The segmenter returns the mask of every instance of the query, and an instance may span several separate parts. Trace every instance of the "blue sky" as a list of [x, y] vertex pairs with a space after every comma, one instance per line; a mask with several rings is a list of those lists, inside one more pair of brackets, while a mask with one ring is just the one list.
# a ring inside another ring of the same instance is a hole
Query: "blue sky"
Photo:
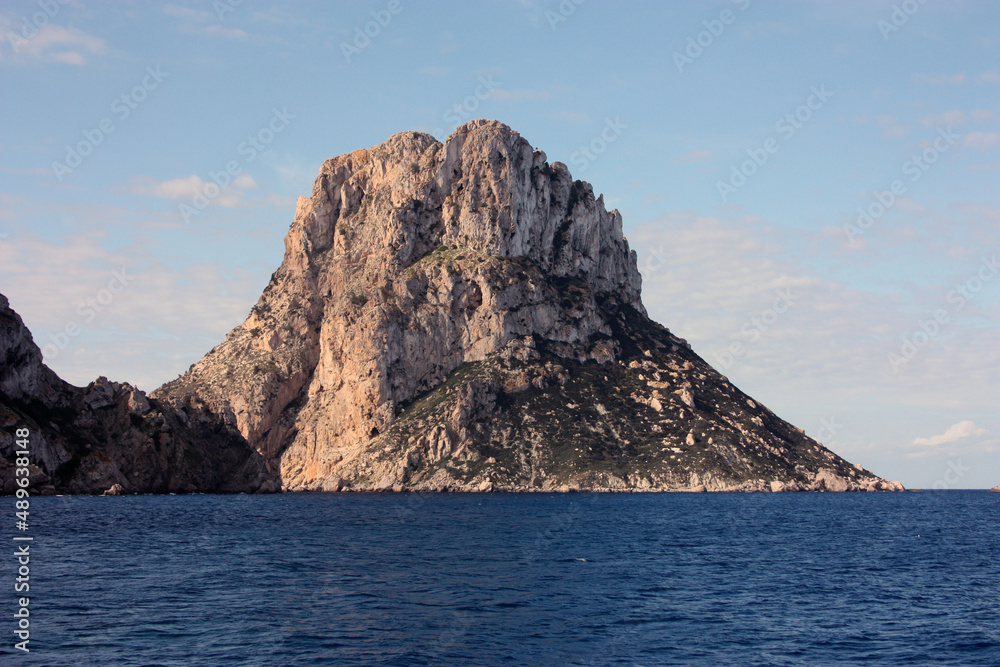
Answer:
[[102, 375], [150, 390], [181, 373], [243, 320], [280, 260], [296, 197], [307, 193], [323, 160], [415, 128], [443, 138], [460, 122], [479, 117], [500, 119], [593, 186], [624, 216], [626, 234], [639, 253], [647, 309], [741, 388], [842, 455], [910, 487], [983, 488], [1000, 483], [1000, 193], [1000, 5], [985, 1], [601, 2], [597, 0], [458, 2], [263, 3], [231, 0], [166, 3], [15, 0], [0, 9], [0, 111], [0, 289], [25, 320], [54, 370], [76, 385]]

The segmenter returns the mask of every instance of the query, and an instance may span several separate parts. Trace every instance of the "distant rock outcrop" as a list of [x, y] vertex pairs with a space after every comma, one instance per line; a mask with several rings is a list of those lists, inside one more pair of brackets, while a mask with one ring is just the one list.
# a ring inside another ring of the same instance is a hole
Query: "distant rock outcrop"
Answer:
[[1000, 485], [997, 485], [991, 489], [991, 491], [996, 492], [1000, 492]]
[[11, 309], [7, 298], [0, 294], [0, 429], [0, 493], [11, 494], [17, 489], [15, 432], [20, 428], [29, 429], [29, 478], [31, 491], [46, 493], [105, 494], [187, 492], [246, 492], [278, 490], [262, 459], [236, 431], [227, 431], [222, 422], [194, 401], [167, 407], [130, 385], [111, 382], [102, 377], [83, 389], [67, 384], [42, 363], [41, 353], [19, 316]]
[[617, 211], [606, 211], [602, 197], [502, 123], [479, 120], [463, 125], [443, 144], [425, 133], [401, 132], [378, 146], [329, 159], [321, 168], [310, 198], [301, 198], [285, 243], [285, 258], [246, 321], [181, 377], [153, 392], [160, 406], [201, 406], [244, 436], [285, 490], [826, 490], [889, 490], [902, 488], [845, 461], [738, 390], [668, 330], [648, 318], [640, 299], [641, 279]]

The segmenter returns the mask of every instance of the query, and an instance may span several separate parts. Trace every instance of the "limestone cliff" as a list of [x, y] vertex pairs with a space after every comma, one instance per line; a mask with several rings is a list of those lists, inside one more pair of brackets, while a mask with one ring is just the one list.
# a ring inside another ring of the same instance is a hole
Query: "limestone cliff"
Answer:
[[844, 461], [737, 390], [669, 331], [648, 319], [640, 299], [641, 280], [617, 211], [608, 212], [589, 184], [573, 180], [568, 171], [502, 123], [480, 120], [463, 125], [443, 144], [423, 132], [398, 133], [379, 146], [329, 159], [321, 168], [310, 198], [301, 198], [285, 243], [285, 258], [246, 320], [185, 374], [152, 394], [166, 405], [200, 404], [239, 432], [266, 460], [270, 471], [286, 490], [444, 489], [461, 490], [644, 489], [872, 490], [898, 487]]
[[227, 432], [219, 420], [192, 401], [175, 407], [162, 405], [132, 386], [100, 378], [84, 389], [67, 384], [42, 363], [42, 355], [20, 317], [10, 308], [6, 297], [0, 297], [0, 493], [11, 494], [16, 490], [15, 463], [15, 432], [24, 427], [30, 432], [28, 452], [30, 491], [47, 493], [250, 492], [278, 490], [261, 458], [236, 431]]

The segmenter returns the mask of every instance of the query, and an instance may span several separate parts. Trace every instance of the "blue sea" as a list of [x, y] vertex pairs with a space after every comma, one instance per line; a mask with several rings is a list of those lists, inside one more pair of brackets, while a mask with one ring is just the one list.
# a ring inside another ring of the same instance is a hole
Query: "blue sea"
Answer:
[[[1000, 665], [1000, 494], [971, 491], [881, 494], [291, 494], [268, 496], [33, 497], [31, 504], [31, 652], [14, 651], [13, 615], [4, 614], [0, 660], [5, 665], [836, 665], [871, 663], [899, 665]], [[1, 559], [8, 610], [14, 610], [15, 558]], [[14, 532], [3, 528], [9, 546]]]

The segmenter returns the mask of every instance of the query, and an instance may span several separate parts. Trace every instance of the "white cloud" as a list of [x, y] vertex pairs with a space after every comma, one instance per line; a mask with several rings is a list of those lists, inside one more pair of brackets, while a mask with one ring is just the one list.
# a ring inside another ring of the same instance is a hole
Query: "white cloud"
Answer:
[[985, 132], [977, 131], [965, 135], [964, 140], [964, 144], [980, 150], [987, 150], [999, 144], [1000, 144], [1000, 132]]
[[877, 120], [882, 129], [885, 136], [898, 137], [904, 137], [908, 132], [905, 128], [901, 126], [897, 118], [890, 115], [880, 115]]
[[[895, 374], [889, 360], [890, 353], [899, 354], [902, 338], [920, 330], [920, 323], [938, 308], [955, 308], [944, 298], [954, 282], [921, 284], [914, 273], [900, 290], [886, 290], [881, 282], [860, 288], [858, 278], [878, 271], [889, 255], [910, 254], [915, 267], [925, 252], [922, 237], [895, 236], [887, 225], [868, 253], [844, 249], [844, 232], [839, 226], [819, 234], [778, 227], [753, 217], [725, 220], [679, 212], [628, 230], [629, 243], [638, 250], [638, 266], [643, 276], [643, 300], [651, 316], [691, 341], [696, 352], [733, 380], [758, 383], [792, 404], [806, 405], [810, 391], [815, 400], [900, 407], [899, 420], [910, 420], [909, 413], [919, 405], [943, 411], [989, 409], [998, 379], [988, 369], [1000, 363], [1000, 328], [977, 319], [978, 302], [955, 314], [932, 343], [922, 346], [916, 355]], [[925, 216], [936, 227], [954, 226], [964, 213], [930, 211]], [[988, 237], [980, 224], [968, 241], [981, 247], [994, 247], [998, 239]], [[780, 290], [790, 289], [794, 305], [769, 314]], [[955, 260], [957, 276], [974, 275], [981, 261]], [[726, 354], [735, 343], [743, 346], [733, 360]], [[982, 220], [986, 213], [968, 213]], [[782, 383], [794, 382], [794, 391]]]
[[220, 37], [239, 40], [247, 38], [248, 34], [241, 29], [225, 26], [215, 22], [217, 18], [215, 14], [207, 11], [167, 4], [163, 6], [163, 13], [181, 21], [179, 27], [181, 31], [190, 34], [198, 34], [213, 37]]
[[86, 33], [76, 28], [68, 28], [49, 23], [41, 27], [34, 36], [23, 40], [15, 30], [10, 33], [18, 36], [11, 45], [16, 57], [37, 62], [50, 62], [81, 66], [87, 64], [89, 56], [105, 54], [109, 51], [104, 39]]
[[965, 120], [965, 114], [959, 110], [952, 110], [936, 116], [928, 116], [922, 119], [923, 125], [928, 128], [943, 127], [956, 127], [962, 125]]
[[491, 92], [490, 98], [495, 100], [508, 102], [535, 101], [548, 99], [552, 96], [548, 91], [525, 89], [508, 90], [499, 88]]
[[31, 175], [48, 177], [52, 175], [52, 169], [49, 167], [30, 167], [22, 168], [0, 167], [0, 173], [15, 175]]
[[442, 77], [447, 76], [451, 69], [447, 67], [425, 66], [418, 68], [417, 73], [437, 77]]
[[162, 6], [163, 13], [173, 17], [199, 21], [207, 21], [213, 18], [213, 14], [207, 11], [194, 9], [171, 4], [167, 4]]
[[[643, 301], [651, 317], [691, 343], [692, 349], [748, 394], [845, 457], [893, 479], [910, 479], [913, 486], [928, 485], [935, 477], [922, 481], [930, 462], [959, 454], [992, 465], [1000, 448], [1000, 440], [970, 438], [948, 447], [917, 447], [910, 444], [917, 435], [935, 432], [939, 425], [970, 418], [995, 433], [995, 398], [1000, 385], [995, 369], [1000, 367], [1000, 320], [986, 312], [985, 297], [955, 313], [934, 339], [921, 347], [904, 368], [894, 374], [887, 359], [939, 308], [954, 308], [945, 297], [954, 279], [920, 281], [920, 266], [940, 260], [957, 238], [976, 248], [997, 248], [999, 227], [981, 223], [996, 218], [985, 206], [966, 210], [929, 210], [921, 217], [934, 231], [933, 248], [922, 238], [897, 238], [885, 224], [867, 252], [843, 250], [844, 234], [839, 225], [821, 233], [777, 226], [752, 216], [715, 218], [682, 211], [626, 229], [630, 245], [637, 250], [643, 281]], [[893, 267], [907, 276], [891, 284], [866, 278], [873, 273], [881, 277], [887, 257], [903, 255], [910, 259]], [[954, 260], [955, 280], [977, 273], [980, 252]], [[777, 290], [791, 289], [793, 306], [772, 313]], [[833, 417], [840, 426], [833, 438], [821, 434], [821, 419]], [[974, 221], [967, 236], [948, 234], [967, 219]]]
[[[220, 188], [214, 183], [195, 175], [162, 181], [156, 181], [147, 177], [137, 177], [130, 182], [126, 189], [132, 195], [161, 198], [189, 204], [196, 196], [205, 196], [211, 203], [224, 207], [238, 207], [246, 203], [246, 190], [259, 187], [250, 174], [241, 174], [236, 177], [226, 187]], [[218, 188], [218, 194], [214, 197], [208, 196]]]
[[949, 427], [944, 433], [925, 438], [920, 436], [911, 443], [915, 446], [920, 446], [935, 447], [956, 442], [962, 440], [973, 437], [983, 436], [987, 434], [987, 430], [976, 426], [973, 421], [963, 420]]
[[954, 85], [960, 85], [965, 81], [967, 77], [965, 72], [958, 72], [958, 73], [947, 75], [935, 75], [917, 74], [914, 78], [918, 81], [933, 85], [949, 84]]
[[590, 116], [584, 113], [566, 110], [568, 111], [557, 112], [550, 114], [549, 117], [555, 120], [572, 123], [590, 123]]
[[704, 162], [710, 160], [714, 157], [713, 151], [696, 149], [674, 158], [673, 162], [677, 164], [687, 164], [699, 162]]
[[994, 117], [994, 112], [990, 110], [984, 109], [975, 109], [970, 112], [970, 115], [974, 121], [981, 122], [991, 121]]
[[[99, 235], [80, 233], [53, 241], [22, 233], [12, 242], [0, 242], [0, 282], [14, 309], [22, 316], [37, 343], [46, 353], [45, 362], [69, 382], [82, 386], [102, 374], [119, 381], [129, 381], [149, 390], [170, 379], [218, 343], [227, 331], [243, 320], [267, 278], [249, 275], [245, 269], [201, 262], [173, 268], [163, 263], [146, 241], [132, 242], [113, 251], [106, 250]], [[116, 272], [124, 276], [124, 289], [120, 281], [110, 284]], [[79, 327], [71, 337], [64, 333], [72, 323]]]
[[251, 14], [252, 20], [287, 26], [302, 26], [309, 25], [309, 22], [301, 18], [276, 7], [269, 7], [266, 12], [258, 11], [253, 11]]
[[289, 157], [282, 163], [275, 164], [274, 168], [279, 177], [284, 188], [293, 190], [300, 193], [304, 196], [310, 196], [313, 184], [317, 177], [317, 168], [312, 164], [304, 164]]
[[459, 47], [459, 42], [454, 32], [447, 30], [439, 34], [437, 38], [437, 48], [440, 53], [445, 54], [451, 53], [457, 51]]
[[248, 33], [240, 29], [217, 25], [210, 25], [199, 29], [191, 30], [194, 32], [211, 36], [217, 36], [232, 39], [244, 39], [248, 37]]

